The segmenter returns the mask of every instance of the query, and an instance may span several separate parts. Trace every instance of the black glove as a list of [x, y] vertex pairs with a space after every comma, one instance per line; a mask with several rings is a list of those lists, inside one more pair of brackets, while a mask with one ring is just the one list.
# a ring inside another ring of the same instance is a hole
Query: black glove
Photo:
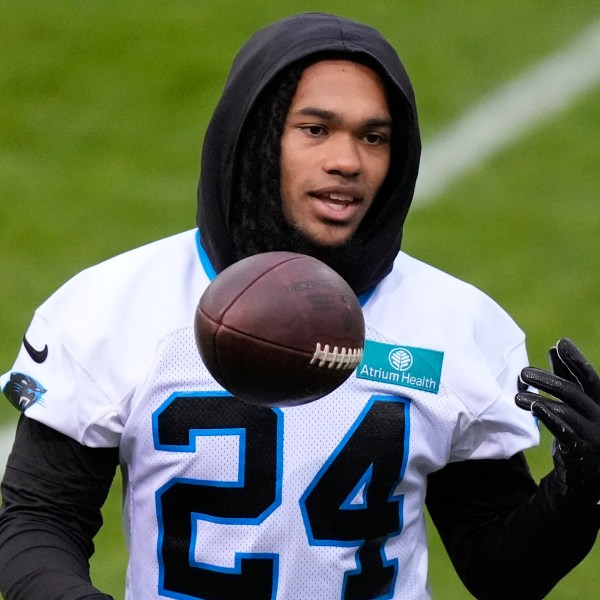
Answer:
[[531, 411], [549, 430], [554, 436], [553, 456], [558, 490], [561, 495], [588, 503], [597, 503], [600, 499], [600, 378], [593, 368], [573, 343], [567, 339], [562, 339], [548, 352], [553, 374], [533, 367], [522, 369], [521, 378], [523, 382], [550, 394], [557, 399], [552, 399], [527, 391], [520, 391], [515, 397], [516, 404], [521, 408]]

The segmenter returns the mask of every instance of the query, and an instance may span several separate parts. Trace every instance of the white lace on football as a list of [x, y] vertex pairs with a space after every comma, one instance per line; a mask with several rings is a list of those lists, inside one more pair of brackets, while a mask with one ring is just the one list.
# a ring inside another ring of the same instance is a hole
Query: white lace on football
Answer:
[[336, 345], [330, 352], [330, 348], [327, 343], [322, 348], [320, 343], [317, 343], [315, 352], [310, 362], [311, 365], [317, 362], [319, 367], [327, 366], [328, 368], [345, 369], [354, 369], [362, 361], [363, 355], [363, 348], [356, 349], [338, 348]]

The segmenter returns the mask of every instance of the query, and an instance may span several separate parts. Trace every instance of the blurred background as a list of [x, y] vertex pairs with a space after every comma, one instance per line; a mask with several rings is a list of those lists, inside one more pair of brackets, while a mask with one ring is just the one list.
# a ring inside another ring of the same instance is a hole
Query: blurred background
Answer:
[[[282, 16], [312, 10], [337, 13], [375, 26], [395, 45], [411, 76], [417, 96], [425, 149], [419, 193], [405, 229], [404, 250], [485, 290], [511, 314], [528, 335], [531, 363], [545, 367], [547, 350], [560, 336], [572, 337], [592, 362], [600, 367], [600, 230], [598, 142], [600, 138], [600, 6], [596, 0], [478, 0], [296, 1], [171, 0], [164, 2], [0, 0], [0, 371], [9, 371], [35, 308], [68, 278], [82, 269], [128, 249], [195, 226], [195, 194], [203, 134], [236, 50], [255, 30]], [[120, 522], [120, 480], [116, 482], [105, 509], [106, 526], [99, 535], [92, 567], [95, 584], [122, 599], [126, 556]], [[600, 582], [600, 549], [599, 545], [548, 597], [555, 600], [593, 598]], [[435, 534], [431, 531], [431, 580], [434, 599], [461, 600], [471, 598], [456, 577]], [[550, 470], [549, 437], [544, 431], [542, 445], [528, 454], [536, 479]], [[0, 402], [0, 450], [5, 449], [18, 414], [7, 402]]]

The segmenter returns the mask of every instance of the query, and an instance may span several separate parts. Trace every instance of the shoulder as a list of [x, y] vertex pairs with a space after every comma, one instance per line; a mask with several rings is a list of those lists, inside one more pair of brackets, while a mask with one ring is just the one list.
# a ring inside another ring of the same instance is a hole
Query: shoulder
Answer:
[[152, 242], [125, 252], [101, 262], [82, 271], [69, 280], [61, 289], [74, 289], [79, 285], [83, 284], [87, 285], [91, 280], [101, 282], [108, 280], [111, 284], [110, 289], [116, 289], [121, 285], [130, 283], [127, 277], [135, 276], [135, 282], [153, 281], [168, 272], [185, 268], [191, 260], [193, 264], [198, 263], [198, 255], [196, 249], [195, 231], [191, 230]]
[[118, 326], [119, 318], [128, 319], [146, 314], [150, 317], [162, 303], [182, 301], [182, 306], [194, 300], [194, 288], [201, 284], [202, 272], [196, 249], [194, 231], [187, 231], [126, 252], [82, 271], [64, 284], [37, 310], [45, 319], [68, 332], [70, 327], [78, 330], [93, 318], [105, 324], [110, 321], [113, 328]]
[[390, 344], [436, 351], [443, 356], [442, 385], [467, 408], [471, 420], [481, 418], [483, 413], [497, 410], [505, 416], [512, 415], [517, 421], [524, 418], [523, 411], [515, 407], [513, 399], [518, 373], [528, 363], [524, 333], [511, 317], [499, 304], [478, 288], [402, 253], [396, 261], [393, 271], [377, 288], [365, 306], [365, 322]]
[[27, 414], [76, 439], [94, 445], [115, 445], [124, 417], [124, 407], [134, 390], [144, 381], [161, 344], [171, 333], [192, 328], [194, 312], [201, 293], [208, 281], [199, 257], [194, 232], [190, 231], [158, 241], [122, 254], [83, 271], [64, 284], [37, 310], [26, 334], [28, 341], [35, 346], [48, 348], [47, 356], [39, 363], [22, 348], [12, 371], [25, 373], [39, 383], [43, 397], [27, 408]]
[[[518, 374], [528, 361], [523, 331], [499, 304], [476, 287], [402, 253], [397, 259], [393, 270], [374, 292], [364, 308], [366, 324], [390, 345], [437, 351], [443, 358], [440, 388], [442, 397], [451, 398], [460, 416], [453, 424], [454, 447], [452, 455], [458, 458], [508, 456], [536, 441], [537, 431], [531, 415], [515, 406], [514, 399]], [[508, 428], [517, 435], [499, 435], [500, 431]]]
[[400, 253], [390, 274], [382, 281], [365, 307], [368, 317], [376, 327], [382, 327], [392, 334], [396, 331], [401, 337], [416, 329], [420, 335], [447, 338], [451, 336], [487, 337], [494, 331], [503, 338], [503, 343], [516, 343], [523, 340], [523, 334], [514, 321], [500, 305], [484, 292], [472, 285], [404, 253]]
[[145, 372], [162, 340], [172, 332], [192, 326], [196, 306], [202, 291], [208, 282], [198, 256], [194, 232], [190, 231], [170, 237], [124, 253], [83, 271], [67, 282], [37, 310], [27, 335], [35, 339], [52, 339], [56, 355], [60, 347], [63, 358], [73, 369], [87, 373], [97, 382], [102, 380], [116, 386], [118, 381], [110, 382], [119, 372], [122, 380], [119, 391], [109, 394], [113, 396], [125, 393]]

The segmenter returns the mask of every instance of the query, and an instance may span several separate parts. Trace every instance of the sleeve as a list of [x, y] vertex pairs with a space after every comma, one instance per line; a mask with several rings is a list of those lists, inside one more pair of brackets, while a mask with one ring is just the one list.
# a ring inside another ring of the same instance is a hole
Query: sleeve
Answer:
[[536, 420], [530, 412], [519, 409], [514, 400], [519, 374], [522, 368], [529, 364], [523, 338], [511, 347], [504, 347], [499, 359], [489, 351], [485, 352], [477, 348], [481, 353], [477, 361], [473, 358], [467, 371], [463, 369], [462, 388], [456, 393], [468, 408], [459, 417], [453, 432], [451, 462], [486, 459], [503, 459], [511, 457], [517, 453], [539, 444], [539, 427]]
[[111, 600], [110, 596], [100, 593], [90, 582], [88, 561], [94, 550], [93, 538], [102, 524], [101, 507], [105, 502], [118, 462], [118, 448], [89, 448], [54, 430], [32, 419], [21, 417], [1, 488], [3, 502], [0, 511], [0, 591], [6, 600], [46, 600], [51, 597], [66, 600]]
[[183, 244], [184, 238], [176, 236], [166, 245], [159, 243], [136, 249], [80, 272], [53, 293], [35, 312], [11, 372], [0, 375], [0, 388], [8, 391], [11, 401], [28, 416], [90, 447], [114, 447], [119, 445], [122, 432], [138, 385], [145, 380], [161, 340], [172, 331], [192, 323], [198, 291], [182, 287], [182, 282], [195, 281], [192, 274], [197, 272], [197, 254], [191, 254], [189, 243]]
[[[80, 334], [78, 338], [66, 336], [61, 330], [60, 315], [54, 320], [53, 326], [42, 309], [38, 309], [24, 337], [19, 353], [11, 371], [0, 377], [0, 386], [11, 403], [29, 417], [43, 423], [88, 446], [104, 447], [118, 445], [122, 428], [122, 417], [119, 406], [119, 394], [111, 385], [119, 370], [113, 367], [114, 363], [112, 359], [105, 360], [97, 349], [95, 359], [88, 358], [105, 340], [86, 335], [83, 326], [79, 328]], [[74, 311], [65, 310], [64, 314], [75, 322]], [[43, 350], [42, 357], [37, 356]], [[81, 350], [86, 347], [86, 354]]]
[[600, 506], [578, 506], [559, 497], [553, 492], [553, 471], [537, 486], [531, 476], [523, 454], [519, 453], [509, 459], [470, 460], [451, 464], [430, 476], [426, 501], [429, 512], [459, 576], [469, 591], [480, 600], [537, 600], [545, 597], [554, 586], [586, 556], [594, 544], [600, 524]]
[[[132, 387], [131, 377], [138, 377], [138, 371], [130, 368], [131, 359], [127, 361], [126, 356], [135, 355], [135, 349], [125, 343], [129, 331], [117, 317], [125, 318], [115, 306], [119, 300], [117, 290], [102, 293], [102, 284], [106, 278], [97, 274], [98, 269], [92, 268], [77, 275], [62, 286], [37, 309], [23, 339], [21, 347], [11, 371], [0, 376], [0, 385], [11, 402], [28, 416], [88, 446], [99, 447], [118, 446], [123, 425], [122, 404], [127, 391]], [[140, 365], [145, 363], [138, 356]]]

